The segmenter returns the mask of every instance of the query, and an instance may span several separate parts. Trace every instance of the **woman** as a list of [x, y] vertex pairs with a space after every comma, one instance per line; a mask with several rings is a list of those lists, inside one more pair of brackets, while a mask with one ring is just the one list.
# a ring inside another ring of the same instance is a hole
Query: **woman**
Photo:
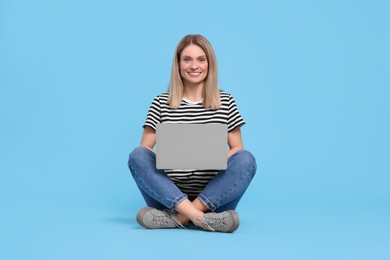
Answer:
[[[169, 92], [158, 95], [153, 101], [148, 113], [140, 146], [134, 149], [130, 155], [128, 165], [133, 176], [148, 206], [140, 210], [137, 215], [137, 220], [140, 225], [146, 228], [168, 228], [183, 227], [191, 222], [196, 226], [207, 231], [232, 232], [239, 227], [239, 219], [235, 208], [248, 186], [256, 172], [256, 164], [255, 159], [251, 153], [243, 149], [240, 127], [245, 124], [231, 95], [218, 89], [216, 59], [212, 47], [208, 41], [200, 35], [187, 35], [181, 40], [176, 48], [172, 68]], [[209, 170], [156, 170], [156, 158], [153, 149], [156, 141], [155, 132], [157, 123], [222, 123], [228, 125], [228, 166], [226, 170], [217, 171]]]

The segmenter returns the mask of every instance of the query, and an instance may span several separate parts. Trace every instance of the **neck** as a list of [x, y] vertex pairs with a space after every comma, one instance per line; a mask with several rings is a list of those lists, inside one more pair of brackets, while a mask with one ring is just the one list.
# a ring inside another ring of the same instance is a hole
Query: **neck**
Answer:
[[201, 83], [197, 84], [184, 84], [183, 91], [183, 97], [189, 100], [194, 101], [198, 101], [203, 99], [204, 82]]

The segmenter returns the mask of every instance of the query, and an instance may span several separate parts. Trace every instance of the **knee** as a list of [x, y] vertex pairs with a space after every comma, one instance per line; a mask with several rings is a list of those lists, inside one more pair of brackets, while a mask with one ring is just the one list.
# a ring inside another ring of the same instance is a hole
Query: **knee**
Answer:
[[252, 153], [247, 150], [240, 150], [236, 152], [241, 165], [252, 172], [252, 178], [255, 174], [257, 169], [257, 165], [256, 160]]
[[128, 161], [128, 167], [130, 168], [141, 161], [147, 157], [147, 155], [148, 149], [144, 147], [140, 146], [141, 147], [137, 147], [130, 153]]

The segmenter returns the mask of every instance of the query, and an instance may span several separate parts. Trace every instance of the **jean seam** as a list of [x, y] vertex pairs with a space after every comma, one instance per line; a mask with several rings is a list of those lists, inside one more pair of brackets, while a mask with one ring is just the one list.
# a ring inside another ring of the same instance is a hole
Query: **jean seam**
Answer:
[[[165, 202], [166, 200], [153, 191], [142, 179], [136, 171], [134, 171], [134, 168], [131, 162], [129, 165], [129, 168], [130, 166], [132, 172], [148, 191], [151, 191], [149, 192]], [[182, 201], [187, 198], [187, 196], [186, 194], [182, 194], [174, 200], [168, 207], [168, 208], [170, 211], [174, 211], [175, 207]], [[149, 150], [146, 148], [145, 148], [145, 149]], [[161, 203], [160, 200], [159, 202]]]
[[[216, 198], [217, 205], [227, 194], [228, 194], [235, 190], [238, 186], [238, 184], [242, 182], [249, 174], [255, 170], [256, 166], [254, 166], [250, 169], [252, 170], [247, 171], [239, 180], [234, 183], [234, 186], [220, 196]], [[216, 208], [212, 209], [215, 210], [215, 209]]]
[[198, 195], [198, 199], [212, 211], [214, 211], [216, 208], [216, 206], [201, 193]]
[[[165, 202], [166, 202], [166, 200], [153, 191], [142, 179], [142, 177], [141, 179], [136, 171], [135, 172], [133, 167], [132, 166], [134, 175], [137, 177], [137, 178], [143, 185], [145, 188], [146, 189], [152, 194], [159, 198], [161, 200]], [[175, 205], [175, 201], [179, 199], [180, 199], [181, 196], [187, 196], [183, 194], [184, 195], [180, 195], [178, 199], [177, 197], [176, 200], [172, 203], [171, 204], [168, 208], [171, 210], [172, 210], [172, 205]], [[158, 201], [161, 203], [159, 200]], [[164, 202], [163, 204], [165, 204]]]
[[142, 183], [146, 190], [147, 188], [148, 192], [149, 190], [151, 194], [156, 195], [156, 197], [157, 197], [161, 199], [162, 199], [159, 195], [152, 190], [139, 176], [136, 172], [133, 173], [136, 175], [138, 180]]
[[189, 197], [185, 194], [183, 194], [181, 195], [174, 200], [169, 207], [168, 207], [170, 211], [174, 212], [177, 205], [183, 201], [184, 200], [188, 198]]

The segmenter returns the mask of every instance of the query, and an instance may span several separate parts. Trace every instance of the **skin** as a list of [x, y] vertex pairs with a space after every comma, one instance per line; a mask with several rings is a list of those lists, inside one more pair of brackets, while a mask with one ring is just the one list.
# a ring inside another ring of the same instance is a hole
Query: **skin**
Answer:
[[[208, 70], [208, 63], [206, 55], [202, 49], [198, 46], [192, 44], [183, 49], [180, 59], [180, 72], [183, 82], [183, 97], [192, 101], [199, 101], [203, 98], [202, 96], [204, 85], [204, 81], [207, 76]], [[193, 201], [186, 199], [177, 205], [176, 210], [176, 215], [179, 222], [185, 224], [191, 221], [197, 226], [201, 226], [200, 222], [196, 221], [196, 219], [203, 219], [204, 213], [209, 209], [198, 198]], [[242, 137], [240, 129], [239, 127], [228, 133], [228, 147], [229, 145], [228, 158], [237, 151], [243, 149]], [[154, 152], [153, 148], [156, 142], [156, 138], [154, 130], [149, 127], [145, 127], [142, 137], [140, 145], [149, 149]]]
[[196, 45], [189, 45], [182, 51], [180, 59], [180, 74], [182, 78], [184, 87], [183, 90], [183, 97], [188, 99], [192, 101], [198, 101], [202, 99], [202, 93], [204, 86], [204, 80], [206, 79], [208, 71], [208, 63], [206, 55], [200, 47]]

